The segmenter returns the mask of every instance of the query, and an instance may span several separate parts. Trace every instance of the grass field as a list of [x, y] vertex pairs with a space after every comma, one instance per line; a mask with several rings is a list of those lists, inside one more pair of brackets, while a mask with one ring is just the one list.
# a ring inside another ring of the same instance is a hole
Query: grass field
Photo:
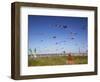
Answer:
[[[68, 57], [66, 56], [52, 56], [50, 57], [38, 57], [34, 59], [30, 59], [32, 58], [28, 57], [28, 66], [44, 66], [57, 65], [69, 65], [69, 64], [65, 62], [68, 61]], [[87, 64], [88, 62], [88, 57], [86, 56], [72, 56], [73, 58], [74, 63], [72, 64]]]

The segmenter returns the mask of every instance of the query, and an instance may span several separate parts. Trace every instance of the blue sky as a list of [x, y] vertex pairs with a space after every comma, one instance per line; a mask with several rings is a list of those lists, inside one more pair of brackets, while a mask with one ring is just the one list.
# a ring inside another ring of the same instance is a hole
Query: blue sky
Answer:
[[88, 35], [87, 30], [88, 22], [87, 24], [88, 19], [84, 17], [69, 17], [53, 16], [49, 16], [33, 15], [28, 15], [28, 49], [32, 49], [34, 51], [35, 48], [37, 50], [35, 51], [39, 54], [57, 53], [62, 53], [64, 51], [67, 53], [78, 53], [79, 51], [82, 52], [86, 52], [88, 44], [87, 45], [88, 41], [87, 42]]

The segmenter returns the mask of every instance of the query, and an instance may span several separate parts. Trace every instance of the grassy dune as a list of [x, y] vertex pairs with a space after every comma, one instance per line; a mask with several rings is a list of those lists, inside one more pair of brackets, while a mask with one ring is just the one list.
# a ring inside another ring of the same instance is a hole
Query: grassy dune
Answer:
[[[51, 57], [39, 57], [35, 59], [32, 59], [28, 57], [28, 66], [44, 66], [57, 65], [67, 65], [69, 64], [65, 62], [68, 61], [68, 57], [66, 56], [53, 56]], [[88, 62], [87, 56], [72, 56], [73, 58], [74, 64], [87, 64]]]

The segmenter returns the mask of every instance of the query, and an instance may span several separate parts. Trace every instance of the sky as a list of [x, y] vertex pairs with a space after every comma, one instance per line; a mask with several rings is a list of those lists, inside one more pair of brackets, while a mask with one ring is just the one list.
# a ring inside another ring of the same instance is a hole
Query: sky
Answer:
[[88, 18], [84, 17], [72, 17], [56, 16], [51, 16], [35, 15], [28, 15], [28, 49], [31, 49], [34, 53], [35, 49], [37, 54], [41, 54], [58, 53], [78, 53], [82, 52], [82, 53], [87, 51], [88, 47], [88, 40], [87, 42], [88, 36], [88, 31], [87, 27]]

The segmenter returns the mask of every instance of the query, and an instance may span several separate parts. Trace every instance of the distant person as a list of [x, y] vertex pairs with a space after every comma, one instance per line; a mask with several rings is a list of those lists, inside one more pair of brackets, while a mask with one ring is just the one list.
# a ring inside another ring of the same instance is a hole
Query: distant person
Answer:
[[35, 59], [37, 57], [36, 54], [36, 49], [35, 47], [33, 55]]
[[74, 60], [72, 56], [71, 57], [71, 53], [69, 53], [67, 57], [67, 62], [65, 63], [70, 64], [74, 64]]

